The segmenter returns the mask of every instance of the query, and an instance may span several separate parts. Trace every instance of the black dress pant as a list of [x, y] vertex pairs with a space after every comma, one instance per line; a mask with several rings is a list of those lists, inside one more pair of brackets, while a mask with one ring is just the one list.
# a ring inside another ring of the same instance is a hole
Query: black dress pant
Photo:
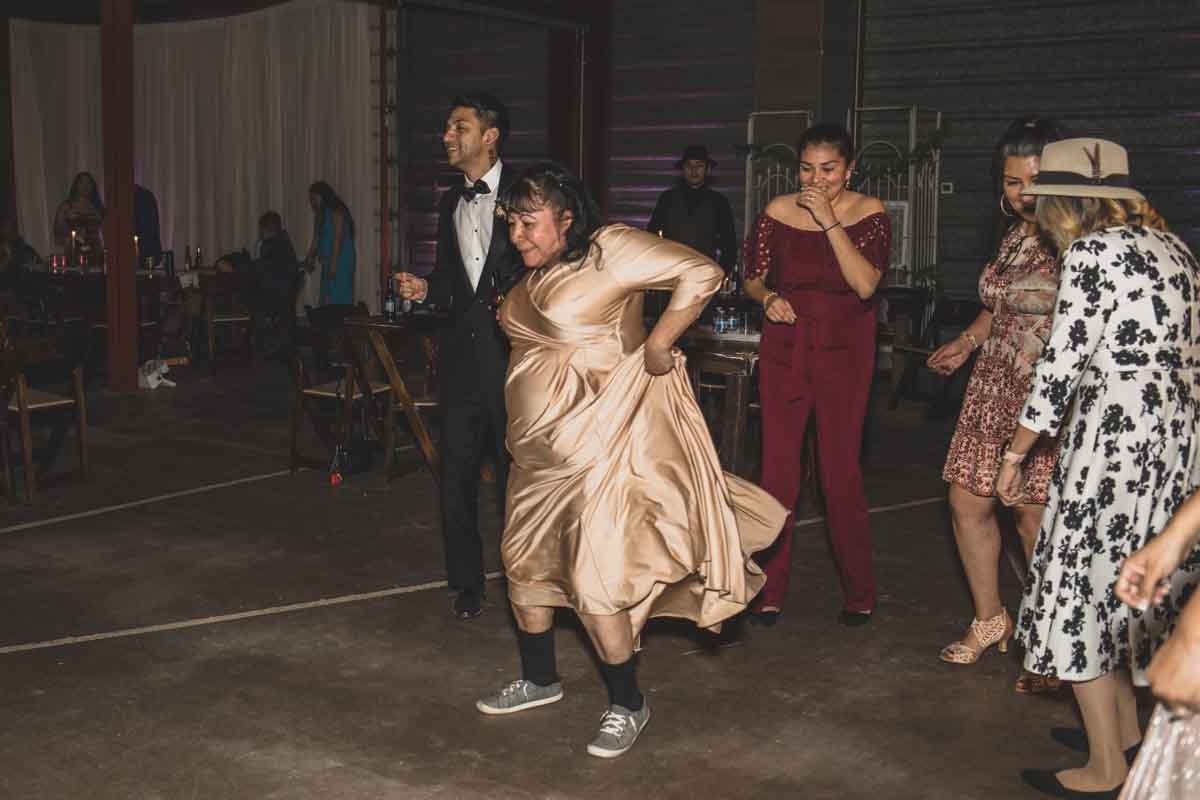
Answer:
[[480, 469], [486, 456], [494, 459], [497, 499], [501, 520], [504, 514], [509, 460], [505, 445], [506, 423], [502, 377], [478, 375], [476, 387], [456, 385], [446, 398], [441, 443], [442, 474], [441, 499], [447, 576], [450, 587], [459, 590], [482, 590], [484, 581], [483, 550], [479, 526]]

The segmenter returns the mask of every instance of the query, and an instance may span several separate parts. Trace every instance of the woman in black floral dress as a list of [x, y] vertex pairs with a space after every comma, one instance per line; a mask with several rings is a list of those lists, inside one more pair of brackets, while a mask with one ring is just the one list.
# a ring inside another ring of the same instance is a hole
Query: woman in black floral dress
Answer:
[[1122, 562], [1165, 525], [1182, 502], [1200, 483], [1200, 276], [1196, 260], [1140, 193], [1129, 187], [1126, 151], [1118, 145], [1097, 139], [1070, 139], [1046, 145], [1037, 182], [1028, 192], [1039, 196], [1038, 222], [1063, 253], [1057, 307], [1048, 344], [1035, 368], [1032, 388], [999, 475], [996, 491], [1007, 504], [1021, 499], [1021, 462], [1039, 436], [1062, 434], [1063, 441], [1017, 624], [1017, 638], [1026, 646], [1026, 668], [1071, 682], [1087, 734], [1076, 743], [1090, 749], [1086, 767], [1060, 772], [1026, 770], [1024, 780], [1049, 794], [1068, 797], [1114, 797], [1127, 772], [1126, 753], [1141, 739], [1130, 675], [1140, 684], [1155, 649], [1165, 641], [1182, 602], [1200, 579], [1200, 564], [1174, 573], [1166, 603], [1141, 612], [1118, 601], [1113, 591]]

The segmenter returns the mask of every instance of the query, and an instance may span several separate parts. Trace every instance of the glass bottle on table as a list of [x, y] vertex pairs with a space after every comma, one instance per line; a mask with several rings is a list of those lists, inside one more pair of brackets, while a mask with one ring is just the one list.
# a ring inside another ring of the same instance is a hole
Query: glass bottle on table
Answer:
[[384, 297], [383, 308], [383, 312], [384, 318], [388, 321], [395, 321], [397, 313], [397, 300], [395, 291], [390, 281]]

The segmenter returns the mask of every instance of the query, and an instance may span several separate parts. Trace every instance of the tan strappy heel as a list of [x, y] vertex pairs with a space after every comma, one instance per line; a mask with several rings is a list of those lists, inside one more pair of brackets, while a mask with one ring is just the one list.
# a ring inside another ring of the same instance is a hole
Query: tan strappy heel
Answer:
[[970, 628], [979, 644], [977, 648], [969, 645], [963, 640], [957, 641], [943, 648], [940, 654], [940, 659], [948, 663], [968, 665], [975, 663], [988, 648], [995, 644], [1000, 653], [1007, 653], [1008, 643], [1014, 632], [1014, 625], [1006, 609], [1002, 609], [1002, 613], [986, 620], [973, 619]]

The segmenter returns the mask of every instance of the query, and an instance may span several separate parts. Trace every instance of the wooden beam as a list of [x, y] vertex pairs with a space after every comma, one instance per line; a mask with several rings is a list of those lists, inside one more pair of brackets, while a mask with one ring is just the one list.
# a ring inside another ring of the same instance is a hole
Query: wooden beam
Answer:
[[594, 2], [587, 5], [588, 15], [579, 29], [553, 28], [548, 31], [548, 135], [550, 155], [580, 176], [603, 212], [608, 203], [608, 137], [607, 124], [610, 112], [611, 82], [611, 39], [613, 6], [611, 2]]
[[584, 41], [579, 31], [570, 29], [549, 29], [547, 40], [548, 70], [548, 132], [549, 156], [578, 174], [581, 166], [578, 146], [581, 121], [579, 114], [581, 97], [579, 92], [581, 59], [580, 47]]
[[583, 106], [580, 113], [581, 137], [580, 141], [581, 159], [580, 171], [586, 185], [599, 205], [603, 215], [607, 217], [609, 174], [610, 135], [608, 127], [611, 115], [612, 83], [612, 67], [614, 3], [610, 0], [596, 0], [583, 5], [589, 14], [586, 31], [583, 37], [582, 72], [579, 91], [583, 98]]
[[0, 198], [0, 215], [16, 215], [17, 209], [15, 173], [15, 164], [11, 94], [11, 26], [8, 16], [0, 16]]
[[102, 83], [106, 213], [104, 223], [104, 237], [107, 254], [107, 317], [109, 384], [114, 391], [133, 391], [137, 389], [137, 306], [134, 245], [133, 176], [133, 0], [102, 0]]

